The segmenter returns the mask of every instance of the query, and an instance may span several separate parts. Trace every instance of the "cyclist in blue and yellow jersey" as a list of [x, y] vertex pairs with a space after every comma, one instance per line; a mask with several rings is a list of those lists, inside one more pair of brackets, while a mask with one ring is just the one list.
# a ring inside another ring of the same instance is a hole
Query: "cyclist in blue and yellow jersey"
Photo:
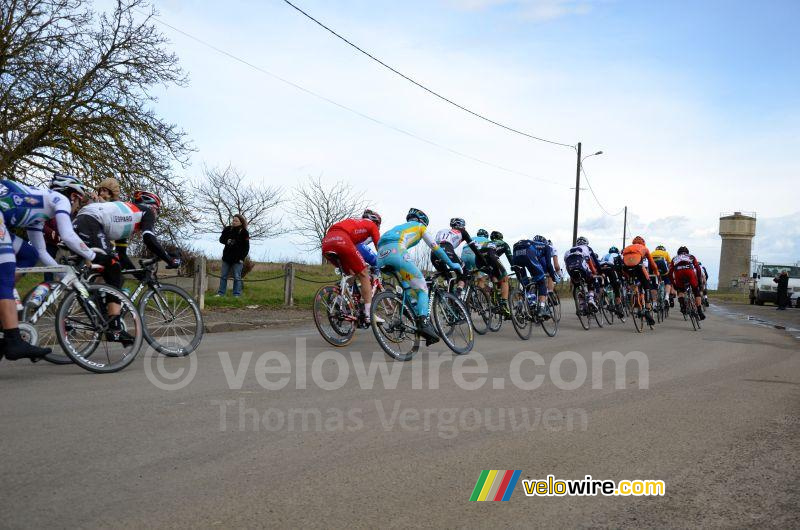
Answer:
[[674, 307], [675, 292], [672, 286], [672, 282], [669, 274], [668, 273], [670, 264], [672, 260], [664, 245], [658, 245], [655, 250], [651, 253], [654, 261], [660, 273], [660, 275], [665, 287], [665, 293], [669, 298], [670, 307]]
[[384, 233], [378, 243], [378, 263], [381, 268], [386, 267], [398, 273], [404, 290], [408, 290], [416, 303], [414, 307], [417, 317], [417, 327], [420, 333], [426, 340], [427, 346], [439, 341], [435, 328], [430, 323], [429, 312], [429, 301], [427, 285], [423, 274], [415, 264], [409, 250], [422, 240], [435, 252], [437, 256], [453, 270], [461, 273], [462, 267], [458, 264], [454, 263], [445, 252], [426, 231], [429, 221], [428, 217], [423, 211], [411, 207], [406, 218], [407, 222], [391, 229]]

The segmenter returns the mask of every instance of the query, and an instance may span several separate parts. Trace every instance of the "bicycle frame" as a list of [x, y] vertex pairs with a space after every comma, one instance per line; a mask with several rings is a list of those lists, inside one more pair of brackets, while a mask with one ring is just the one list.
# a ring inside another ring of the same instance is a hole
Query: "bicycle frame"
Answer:
[[65, 290], [70, 289], [77, 290], [80, 294], [82, 300], [89, 304], [93, 311], [97, 312], [99, 310], [90, 297], [88, 291], [76, 272], [71, 266], [65, 265], [59, 265], [57, 266], [25, 267], [16, 269], [16, 272], [21, 274], [32, 273], [52, 273], [62, 275], [56, 282], [49, 282], [57, 284], [55, 288], [51, 289], [46, 298], [29, 319], [31, 323], [35, 324], [52, 304], [54, 304]]

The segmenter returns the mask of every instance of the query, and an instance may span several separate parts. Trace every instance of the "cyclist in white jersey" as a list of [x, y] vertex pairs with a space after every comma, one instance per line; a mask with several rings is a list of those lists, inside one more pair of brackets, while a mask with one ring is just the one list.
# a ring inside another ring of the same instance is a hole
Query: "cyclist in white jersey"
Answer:
[[[165, 251], [155, 235], [154, 230], [158, 210], [161, 205], [161, 200], [156, 194], [137, 190], [134, 194], [134, 202], [98, 202], [87, 205], [80, 210], [74, 220], [75, 229], [83, 241], [98, 250], [95, 262], [104, 266], [103, 277], [108, 284], [118, 288], [122, 287], [122, 268], [131, 269], [135, 267], [127, 255], [127, 241], [134, 232], [141, 232], [144, 244], [154, 255], [166, 262], [168, 269], [180, 267], [180, 260], [171, 256]], [[133, 340], [132, 336], [112, 323], [113, 339], [125, 343]], [[119, 316], [121, 309], [119, 303], [111, 302], [107, 305], [109, 316]], [[113, 244], [118, 241], [118, 250]]]
[[[18, 317], [13, 295], [16, 266], [29, 267], [40, 261], [46, 265], [56, 265], [55, 260], [47, 253], [43, 233], [44, 224], [51, 219], [55, 219], [63, 240], [69, 248], [86, 259], [92, 259], [95, 255], [72, 230], [70, 215], [79, 205], [87, 190], [77, 178], [56, 173], [48, 189], [23, 185], [14, 181], [0, 180], [0, 209], [3, 221], [0, 225], [0, 318], [4, 331], [2, 354], [9, 360], [28, 358], [35, 361], [49, 353], [50, 349], [31, 346], [21, 339], [18, 327]], [[26, 229], [30, 243], [14, 236], [7, 230], [16, 228]]]
[[[465, 220], [462, 218], [452, 218], [450, 221], [450, 229], [442, 229], [437, 232], [434, 239], [445, 252], [452, 262], [463, 266], [463, 263], [456, 253], [457, 248], [464, 242], [468, 247], [472, 249], [475, 255], [479, 255], [479, 248], [465, 229]], [[446, 262], [440, 258], [435, 252], [431, 252], [431, 263], [438, 272], [447, 273], [450, 269]], [[457, 288], [460, 290], [464, 288], [466, 275], [463, 270], [456, 272], [458, 281]]]

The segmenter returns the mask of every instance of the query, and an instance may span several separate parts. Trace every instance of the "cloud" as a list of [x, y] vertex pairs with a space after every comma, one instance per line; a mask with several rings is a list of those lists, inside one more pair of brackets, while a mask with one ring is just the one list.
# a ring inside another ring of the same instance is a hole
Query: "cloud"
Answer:
[[680, 216], [669, 216], [667, 217], [657, 219], [647, 224], [646, 229], [647, 232], [657, 232], [665, 229], [674, 230], [685, 228], [689, 221], [688, 217]]
[[473, 11], [478, 11], [496, 8], [504, 8], [509, 9], [529, 20], [540, 21], [545, 21], [572, 15], [585, 15], [591, 12], [596, 0], [447, 0], [448, 4], [458, 9]]
[[783, 264], [792, 264], [800, 261], [800, 211], [789, 215], [771, 218], [758, 218], [756, 222], [756, 234], [753, 245], [753, 254], [761, 262], [777, 262]]

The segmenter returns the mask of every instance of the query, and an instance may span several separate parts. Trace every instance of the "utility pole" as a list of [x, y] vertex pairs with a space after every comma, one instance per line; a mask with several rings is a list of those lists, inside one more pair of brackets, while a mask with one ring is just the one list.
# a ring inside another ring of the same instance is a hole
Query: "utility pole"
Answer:
[[622, 248], [624, 249], [626, 245], [627, 215], [627, 206], [625, 206], [624, 209], [624, 222], [623, 233]]
[[579, 200], [580, 184], [581, 162], [581, 142], [578, 142], [577, 147], [577, 163], [576, 174], [575, 197], [574, 215], [573, 234], [573, 238], [572, 245], [575, 246], [577, 241]]

